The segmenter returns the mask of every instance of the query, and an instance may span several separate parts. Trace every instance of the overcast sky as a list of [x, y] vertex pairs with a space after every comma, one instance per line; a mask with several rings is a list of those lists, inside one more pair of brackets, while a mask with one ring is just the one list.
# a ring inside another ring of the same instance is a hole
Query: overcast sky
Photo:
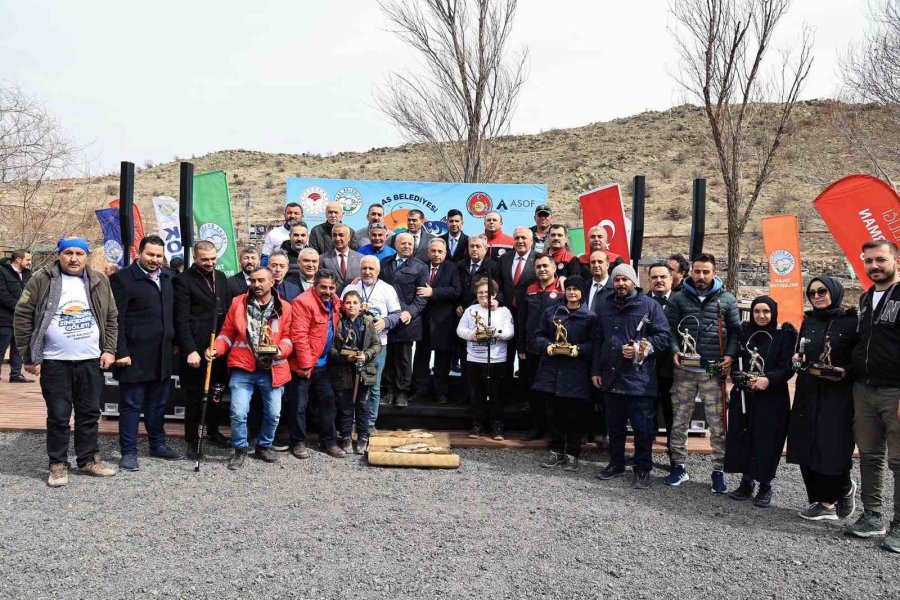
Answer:
[[[416, 67], [416, 57], [389, 31], [375, 0], [234, 1], [150, 0], [145, 2], [0, 0], [0, 80], [17, 85], [46, 104], [75, 141], [88, 145], [87, 155], [102, 172], [117, 169], [119, 160], [167, 162], [175, 157], [237, 148], [290, 153], [362, 150], [404, 142], [374, 106], [373, 93], [390, 71]], [[677, 65], [667, 4], [661, 0], [521, 0], [512, 49], [528, 45], [530, 72], [512, 127], [512, 133], [532, 133], [632, 115], [645, 110], [664, 110], [687, 99], [671, 77]], [[803, 98], [833, 97], [838, 85], [837, 55], [866, 29], [867, 0], [796, 0], [778, 35], [777, 47], [790, 49], [805, 22], [815, 30], [815, 61]]]

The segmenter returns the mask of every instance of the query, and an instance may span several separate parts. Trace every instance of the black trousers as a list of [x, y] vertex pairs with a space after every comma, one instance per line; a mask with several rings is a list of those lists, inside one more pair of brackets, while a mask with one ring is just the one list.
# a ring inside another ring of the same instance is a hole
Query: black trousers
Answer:
[[412, 350], [413, 342], [389, 342], [388, 346], [385, 366], [382, 381], [383, 388], [382, 397], [385, 391], [396, 394], [401, 392], [406, 393], [410, 392], [412, 380]]
[[581, 441], [585, 434], [585, 422], [582, 417], [585, 401], [575, 398], [551, 396], [545, 393], [545, 398], [547, 409], [548, 423], [551, 435], [549, 446], [550, 450], [578, 457], [581, 452]]
[[46, 435], [49, 463], [68, 463], [67, 453], [69, 445], [70, 421], [73, 409], [75, 414], [75, 448], [78, 466], [83, 466], [93, 460], [93, 455], [99, 451], [98, 440], [98, 424], [100, 416], [100, 399], [104, 381], [99, 366], [99, 358], [79, 361], [44, 360], [41, 366], [40, 386], [47, 406]]
[[318, 414], [319, 440], [322, 447], [327, 448], [337, 443], [337, 432], [336, 428], [337, 406], [334, 391], [332, 387], [330, 374], [327, 367], [315, 367], [310, 378], [303, 378], [293, 375], [289, 390], [289, 401], [290, 409], [288, 413], [290, 438], [291, 447], [299, 443], [306, 444], [307, 430], [307, 409], [311, 395], [315, 402]]
[[839, 475], [826, 475], [815, 471], [805, 466], [801, 466], [801, 472], [807, 492], [809, 503], [819, 502], [833, 504], [849, 493], [852, 488], [851, 479], [849, 470]]
[[657, 420], [659, 412], [661, 412], [666, 433], [667, 447], [667, 454], [671, 460], [670, 438], [673, 422], [673, 410], [671, 389], [675, 378], [658, 376], [657, 381], [657, 390], [656, 407], [654, 423], [654, 438], [659, 429]]
[[532, 388], [540, 359], [539, 355], [533, 354], [527, 354], [525, 359], [519, 358], [519, 372], [520, 390], [523, 397], [528, 399], [529, 410], [531, 419], [532, 427], [536, 432], [545, 432], [547, 429], [546, 395], [542, 393], [533, 391]]
[[[186, 404], [184, 425], [185, 429], [185, 440], [190, 444], [194, 444], [198, 441], [203, 393], [207, 363], [206, 359], [202, 359], [199, 368], [190, 367], [185, 360], [179, 361], [179, 381], [184, 394]], [[205, 424], [208, 432], [217, 432], [223, 421], [228, 422], [228, 412], [220, 403], [208, 402], [207, 407]], [[226, 363], [222, 358], [213, 362], [210, 386], [210, 396], [215, 384], [228, 384], [228, 373]]]
[[606, 402], [603, 391], [592, 386], [591, 387], [591, 398], [589, 402], [583, 403], [579, 408], [580, 413], [585, 424], [584, 428], [587, 440], [591, 441], [598, 436], [605, 436], [607, 433], [607, 415]]
[[[421, 341], [416, 343], [413, 362], [412, 381], [411, 387], [415, 394], [428, 394], [431, 382], [433, 381], [435, 392], [439, 395], [448, 396], [450, 367], [452, 360], [452, 350], [442, 351], [432, 350], [430, 345]], [[434, 356], [434, 365], [431, 369], [430, 362], [433, 351]], [[433, 379], [429, 374], [433, 374]]]
[[[470, 393], [471, 412], [474, 425], [481, 425], [488, 420], [492, 426], [496, 423], [503, 424], [505, 402], [502, 392], [505, 379], [505, 369], [503, 363], [489, 365], [470, 361], [466, 361], [467, 377], [469, 383]], [[488, 373], [490, 373], [490, 378], [488, 381]]]

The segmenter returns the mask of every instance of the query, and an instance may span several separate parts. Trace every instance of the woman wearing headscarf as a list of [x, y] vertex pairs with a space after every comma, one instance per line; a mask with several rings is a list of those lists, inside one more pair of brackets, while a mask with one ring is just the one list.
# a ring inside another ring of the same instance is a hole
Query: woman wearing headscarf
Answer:
[[[813, 309], [807, 311], [799, 333], [798, 346], [793, 359], [798, 378], [790, 419], [787, 461], [800, 466], [807, 492], [809, 505], [797, 514], [807, 520], [835, 520], [848, 517], [854, 511], [856, 486], [850, 477], [854, 440], [852, 429], [853, 415], [851, 350], [858, 340], [856, 308], [842, 309], [844, 290], [838, 281], [828, 276], [821, 276], [811, 280], [805, 293]], [[825, 360], [826, 343], [830, 350], [830, 361], [838, 374], [831, 377], [815, 376], [809, 367]]]
[[[730, 393], [727, 446], [725, 457], [725, 471], [742, 473], [741, 484], [729, 497], [742, 501], [752, 498], [755, 490], [754, 505], [763, 508], [771, 506], [773, 496], [772, 485], [787, 437], [790, 414], [790, 399], [787, 382], [793, 377], [792, 359], [798, 332], [789, 322], [778, 328], [778, 304], [768, 296], [759, 296], [750, 304], [751, 319], [742, 324], [739, 358], [733, 364], [732, 377], [735, 384]], [[750, 378], [744, 376], [755, 364], [757, 372], [762, 366], [762, 375]]]

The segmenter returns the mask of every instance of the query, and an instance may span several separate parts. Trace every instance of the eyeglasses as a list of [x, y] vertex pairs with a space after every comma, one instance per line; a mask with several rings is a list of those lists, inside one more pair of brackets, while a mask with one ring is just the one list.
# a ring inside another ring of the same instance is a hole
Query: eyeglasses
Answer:
[[807, 293], [808, 298], [820, 297], [824, 297], [829, 293], [827, 288], [823, 287], [822, 288], [810, 289]]

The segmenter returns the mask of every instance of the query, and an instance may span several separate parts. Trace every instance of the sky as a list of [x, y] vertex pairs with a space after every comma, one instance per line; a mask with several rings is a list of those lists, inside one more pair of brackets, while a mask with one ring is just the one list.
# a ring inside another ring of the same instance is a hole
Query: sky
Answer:
[[[158, 162], [225, 149], [243, 149], [285, 153], [358, 151], [404, 143], [404, 138], [378, 110], [373, 96], [391, 73], [419, 69], [418, 58], [392, 33], [375, 0], [236, 1], [232, 0], [153, 0], [148, 2], [0, 0], [0, 83], [17, 86], [46, 105], [69, 136], [85, 148], [85, 155], [94, 172], [116, 171], [121, 160]], [[530, 70], [510, 132], [526, 134], [624, 117], [648, 110], [663, 110], [690, 100], [673, 77], [679, 63], [671, 31], [674, 24], [664, 0], [520, 0], [511, 49], [515, 53], [527, 46]], [[813, 68], [802, 95], [803, 99], [833, 97], [839, 86], [838, 56], [867, 29], [868, 0], [796, 0], [777, 33], [776, 50], [791, 50], [806, 23], [815, 33]]]

